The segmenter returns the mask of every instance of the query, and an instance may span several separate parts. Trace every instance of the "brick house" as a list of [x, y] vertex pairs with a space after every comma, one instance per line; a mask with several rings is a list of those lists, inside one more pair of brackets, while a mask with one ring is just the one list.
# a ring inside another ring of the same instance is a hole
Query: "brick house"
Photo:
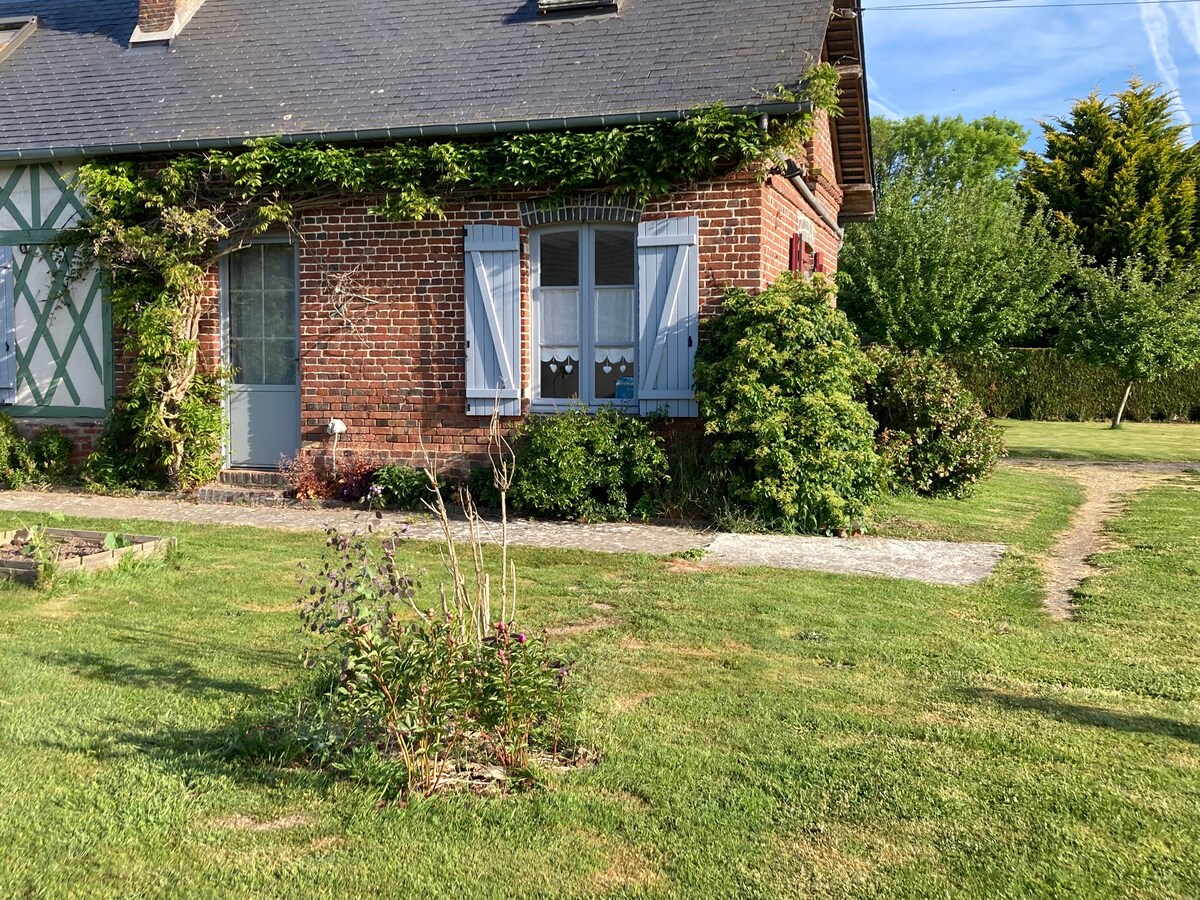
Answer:
[[424, 445], [451, 466], [481, 451], [494, 402], [504, 417], [557, 409], [572, 401], [695, 417], [690, 380], [700, 318], [717, 309], [727, 284], [759, 289], [785, 270], [834, 271], [844, 223], [874, 216], [859, 0], [804, 0], [791, 6], [756, 0], [480, 0], [455, 6], [423, 0], [0, 0], [0, 87], [6, 99], [0, 132], [0, 323], [6, 342], [0, 365], [0, 404], [27, 431], [53, 424], [71, 432], [84, 453], [97, 435], [126, 372], [114, 344], [101, 275], [67, 279], [72, 252], [51, 242], [83, 212], [70, 180], [79, 161], [94, 156], [146, 158], [170, 152], [233, 146], [266, 134], [288, 141], [365, 142], [595, 127], [673, 118], [713, 101], [767, 115], [798, 109], [763, 98], [775, 85], [796, 85], [809, 64], [825, 59], [841, 71], [843, 117], [821, 119], [803, 158], [784, 160], [765, 180], [737, 171], [644, 205], [606, 194], [572, 197], [549, 209], [533, 194], [468, 195], [447, 205], [445, 219], [395, 224], [371, 214], [369, 198], [302, 212], [292, 230], [227, 256], [211, 274], [212, 310], [203, 332], [206, 362], [236, 367], [228, 401], [230, 467], [275, 467], [280, 457], [325, 447], [329, 420], [345, 422], [342, 446], [382, 457], [411, 460]]

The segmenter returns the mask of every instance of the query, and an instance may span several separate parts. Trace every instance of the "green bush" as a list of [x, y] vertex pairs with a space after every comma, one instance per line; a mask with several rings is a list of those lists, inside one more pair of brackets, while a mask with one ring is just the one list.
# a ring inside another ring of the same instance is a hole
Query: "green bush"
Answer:
[[53, 427], [46, 427], [30, 443], [30, 451], [38, 471], [51, 481], [62, 481], [68, 477], [72, 468], [73, 443], [62, 431]]
[[466, 487], [477, 506], [496, 509], [500, 504], [500, 493], [495, 482], [495, 469], [490, 465], [482, 465], [471, 468], [468, 474]]
[[127, 399], [118, 401], [108, 420], [95, 452], [86, 460], [83, 473], [85, 481], [94, 486], [110, 489], [128, 488], [154, 490], [176, 486], [186, 488], [208, 483], [215, 479], [225, 465], [223, 442], [226, 431], [223, 404], [225, 393], [221, 372], [203, 372], [196, 375], [185, 398], [179, 404], [178, 430], [186, 439], [182, 444], [183, 456], [178, 462], [178, 470], [172, 474], [174, 464], [172, 443], [156, 437], [147, 437], [145, 430], [146, 409], [138, 409]]
[[[401, 464], [386, 464], [375, 470], [367, 496], [369, 504], [374, 508], [413, 510], [425, 510], [425, 502], [433, 502], [434, 496], [428, 477], [423, 469]], [[448, 484], [440, 479], [438, 485], [444, 489]]]
[[965, 389], [956, 374], [940, 359], [918, 354], [908, 354], [883, 346], [874, 346], [867, 352], [880, 371], [868, 384], [866, 394], [868, 408], [878, 424], [876, 446], [895, 487], [934, 497], [965, 497], [971, 492], [975, 483], [992, 473], [1003, 451], [1002, 429], [988, 418], [973, 395]]
[[[1009, 351], [1003, 360], [987, 362], [968, 356], [951, 356], [948, 360], [967, 388], [977, 397], [988, 414], [997, 417], [1040, 420], [1089, 421], [1111, 419], [1126, 384], [1115, 370], [1088, 365], [1051, 349], [1020, 349]], [[1131, 394], [1124, 418], [1130, 421], [1200, 421], [1200, 369], [1191, 369], [1153, 382], [1136, 384]]]
[[879, 492], [882, 469], [874, 448], [875, 423], [855, 393], [875, 369], [860, 347], [856, 335], [845, 315], [833, 307], [834, 287], [819, 276], [808, 282], [785, 273], [770, 287], [754, 295], [740, 288], [727, 291], [722, 315], [708, 323], [698, 354], [695, 375], [696, 392], [705, 429], [714, 439], [712, 461], [727, 477], [729, 500], [773, 526], [811, 532], [842, 528], [864, 519]]
[[[606, 406], [594, 414], [581, 407], [574, 407], [559, 414], [530, 417], [521, 428], [515, 444], [515, 475], [509, 499], [514, 509], [524, 513], [590, 521], [619, 519], [656, 512], [651, 493], [669, 477], [662, 440], [653, 433], [645, 421]], [[483, 487], [484, 476], [475, 476], [476, 485]]]
[[15, 423], [10, 416], [0, 413], [0, 486], [10, 489], [18, 489], [37, 479], [37, 469], [27, 441], [18, 433]]

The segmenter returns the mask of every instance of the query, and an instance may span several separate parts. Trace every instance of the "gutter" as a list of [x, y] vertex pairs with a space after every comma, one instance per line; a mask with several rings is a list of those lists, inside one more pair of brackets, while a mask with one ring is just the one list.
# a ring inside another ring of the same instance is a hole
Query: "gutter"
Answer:
[[[86, 145], [64, 145], [30, 149], [0, 149], [0, 161], [36, 161], [221, 149], [243, 147], [252, 139], [273, 138], [283, 144], [361, 142], [463, 136], [479, 136], [547, 131], [582, 130], [680, 120], [692, 115], [694, 108], [664, 111], [458, 124], [442, 124], [369, 129], [338, 130], [303, 133], [156, 141]], [[731, 110], [740, 113], [757, 113], [774, 116], [810, 112], [811, 105], [805, 101], [736, 107]]]
[[794, 160], [788, 157], [781, 151], [776, 151], [777, 158], [783, 168], [783, 174], [793, 185], [805, 200], [818, 214], [824, 223], [832, 229], [839, 239], [839, 248], [844, 242], [845, 236], [844, 229], [818, 198], [801, 175], [801, 169]]

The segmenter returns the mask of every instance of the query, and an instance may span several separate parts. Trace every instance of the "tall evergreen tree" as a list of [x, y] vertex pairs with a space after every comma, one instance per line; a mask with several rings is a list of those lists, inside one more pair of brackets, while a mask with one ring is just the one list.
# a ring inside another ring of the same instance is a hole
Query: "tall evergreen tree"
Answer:
[[1200, 179], [1200, 150], [1184, 143], [1185, 126], [1174, 121], [1172, 96], [1134, 78], [1127, 88], [1105, 99], [1095, 92], [1075, 102], [1068, 116], [1041, 123], [1047, 145], [1044, 154], [1026, 152], [1018, 189], [1028, 198], [1052, 210], [1063, 236], [1071, 239], [1100, 266], [1139, 258], [1152, 269], [1173, 268], [1200, 257], [1200, 232], [1198, 190]]

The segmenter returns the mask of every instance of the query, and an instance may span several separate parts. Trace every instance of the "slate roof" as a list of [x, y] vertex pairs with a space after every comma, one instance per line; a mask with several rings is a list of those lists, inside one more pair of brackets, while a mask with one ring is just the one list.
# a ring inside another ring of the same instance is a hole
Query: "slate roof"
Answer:
[[265, 135], [297, 135], [343, 139], [392, 133], [512, 130], [518, 123], [645, 115], [690, 109], [719, 99], [733, 106], [757, 106], [775, 84], [796, 85], [807, 67], [819, 58], [830, 14], [830, 0], [622, 0], [617, 15], [552, 20], [537, 15], [537, 0], [208, 0], [170, 47], [128, 47], [137, 16], [137, 0], [0, 0], [0, 17], [37, 14], [41, 27], [11, 58], [0, 63], [0, 157], [59, 155], [222, 144]]

